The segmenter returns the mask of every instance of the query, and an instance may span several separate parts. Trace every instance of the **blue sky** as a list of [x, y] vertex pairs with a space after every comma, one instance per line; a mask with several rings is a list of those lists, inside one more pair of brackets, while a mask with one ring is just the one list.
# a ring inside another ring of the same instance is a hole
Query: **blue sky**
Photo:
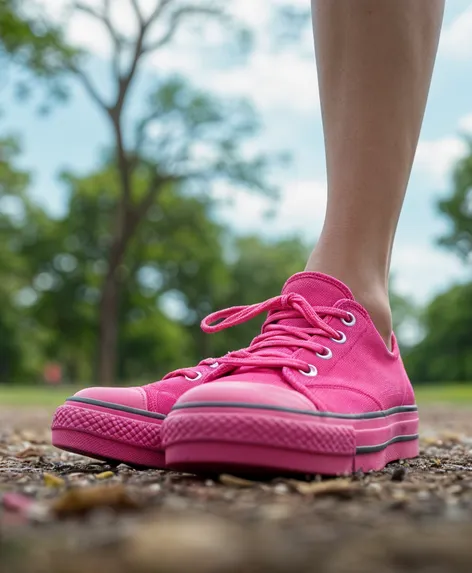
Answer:
[[[272, 8], [283, 0], [268, 0], [256, 3], [251, 0], [232, 0], [232, 9], [255, 30], [255, 50], [247, 60], [230, 67], [217, 49], [224, 40], [217, 29], [209, 29], [203, 47], [201, 37], [183, 33], [171, 49], [150, 60], [146, 72], [150, 77], [163, 70], [183, 73], [200, 86], [228, 96], [240, 95], [252, 99], [262, 118], [264, 130], [251, 146], [255, 150], [288, 150], [294, 158], [290, 165], [272, 174], [282, 189], [275, 218], [268, 220], [263, 216], [270, 206], [266, 200], [223, 186], [213, 190], [217, 197], [235, 196], [233, 207], [220, 209], [219, 216], [240, 232], [261, 232], [271, 236], [297, 233], [313, 242], [320, 232], [326, 199], [323, 141], [311, 33], [307, 27], [300, 44], [280, 50], [275, 49], [273, 38], [268, 32]], [[397, 236], [393, 264], [397, 288], [420, 301], [424, 301], [453, 282], [467, 278], [470, 272], [454, 256], [436, 247], [435, 242], [447, 224], [435, 213], [435, 199], [448, 191], [450, 166], [465, 152], [460, 132], [472, 132], [472, 0], [448, 0], [442, 36], [418, 151]], [[22, 163], [34, 172], [33, 192], [35, 197], [54, 213], [60, 213], [64, 205], [64, 191], [56, 176], [64, 167], [85, 172], [98, 163], [101, 150], [108, 140], [107, 126], [80, 88], [74, 88], [72, 99], [65, 105], [59, 106], [47, 117], [39, 117], [31, 105], [16, 104], [4, 87], [2, 91], [3, 129], [21, 134], [24, 148]], [[103, 66], [108, 54], [108, 45], [101, 31], [91, 28], [88, 22], [75, 17], [69, 31], [71, 41], [91, 49], [96, 58], [92, 65], [97, 83], [101, 87]], [[126, 31], [130, 19], [126, 9], [126, 0], [115, 0], [116, 17]], [[53, 17], [58, 17], [64, 5], [63, 0], [42, 0]], [[291, 0], [299, 6], [308, 7], [308, 0]]]

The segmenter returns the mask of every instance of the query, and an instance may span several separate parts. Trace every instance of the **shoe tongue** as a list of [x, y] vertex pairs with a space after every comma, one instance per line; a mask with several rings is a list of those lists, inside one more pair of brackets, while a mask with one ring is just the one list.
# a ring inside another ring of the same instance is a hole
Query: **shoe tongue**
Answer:
[[338, 280], [330, 276], [317, 272], [312, 272], [304, 271], [296, 274], [289, 278], [283, 287], [282, 294], [295, 293], [299, 294], [305, 298], [312, 306], [332, 306], [341, 299], [348, 299], [355, 300], [349, 288]]

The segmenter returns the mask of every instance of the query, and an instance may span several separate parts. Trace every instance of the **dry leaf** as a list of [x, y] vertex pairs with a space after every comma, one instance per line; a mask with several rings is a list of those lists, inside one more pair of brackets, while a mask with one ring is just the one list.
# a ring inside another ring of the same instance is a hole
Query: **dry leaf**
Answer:
[[137, 507], [137, 503], [128, 493], [122, 484], [115, 484], [113, 485], [104, 485], [81, 488], [72, 488], [67, 491], [52, 504], [53, 511], [59, 516], [64, 516], [79, 513], [84, 513], [102, 507], [110, 507], [118, 509], [129, 509]]
[[327, 495], [332, 495], [340, 497], [350, 497], [355, 492], [360, 491], [360, 487], [358, 483], [345, 479], [340, 479], [338, 480], [332, 480], [321, 482], [304, 482], [296, 480], [288, 480], [288, 483], [298, 492], [304, 495], [320, 496]]
[[462, 438], [461, 435], [451, 431], [441, 432], [441, 439], [444, 441], [457, 444], [462, 442]]
[[231, 487], [237, 487], [242, 488], [253, 487], [256, 483], [256, 482], [242, 478], [227, 474], [221, 474], [219, 477], [219, 481], [224, 485]]
[[44, 481], [44, 484], [48, 487], [52, 488], [56, 488], [61, 487], [65, 485], [65, 480], [53, 474], [48, 473], [44, 473], [43, 477]]
[[23, 430], [19, 432], [19, 435], [23, 441], [29, 442], [32, 443], [37, 443], [37, 434], [29, 430]]
[[107, 479], [113, 477], [114, 477], [115, 474], [111, 471], [106, 471], [95, 475], [95, 478], [101, 480]]
[[35, 457], [39, 457], [41, 456], [43, 452], [37, 448], [31, 447], [27, 447], [27, 448], [15, 454], [15, 457], [18, 458], [22, 459]]
[[441, 440], [437, 437], [427, 436], [429, 437], [423, 437], [421, 441], [426, 445], [429, 446], [436, 445], [440, 444]]

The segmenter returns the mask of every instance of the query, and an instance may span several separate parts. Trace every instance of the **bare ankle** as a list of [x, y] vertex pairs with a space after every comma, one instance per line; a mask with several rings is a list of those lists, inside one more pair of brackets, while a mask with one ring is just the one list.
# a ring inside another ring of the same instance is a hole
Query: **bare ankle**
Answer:
[[372, 273], [369, 271], [362, 272], [357, 264], [354, 268], [349, 268], [349, 265], [341, 265], [338, 269], [333, 263], [333, 259], [330, 260], [330, 264], [321, 264], [321, 261], [312, 256], [307, 265], [306, 270], [320, 272], [327, 274], [341, 281], [349, 287], [353, 294], [356, 301], [360, 303], [368, 312], [377, 330], [388, 348], [391, 349], [392, 321], [392, 315], [389, 300], [387, 285], [382, 279], [366, 281], [365, 277], [371, 277]]
[[380, 296], [373, 294], [367, 294], [356, 296], [356, 292], [352, 291], [356, 299], [368, 312], [377, 330], [384, 341], [388, 349], [391, 350], [392, 324], [392, 315], [387, 294]]

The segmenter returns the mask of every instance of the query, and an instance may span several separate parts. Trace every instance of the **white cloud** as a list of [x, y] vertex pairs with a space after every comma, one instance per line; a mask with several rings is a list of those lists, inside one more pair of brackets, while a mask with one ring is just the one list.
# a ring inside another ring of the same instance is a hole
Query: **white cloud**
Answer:
[[467, 270], [457, 257], [439, 249], [433, 245], [400, 245], [394, 248], [392, 259], [392, 269], [395, 280], [395, 289], [400, 293], [412, 298], [419, 303], [423, 303], [440, 291], [466, 278]]
[[431, 180], [432, 182], [440, 187], [446, 184], [449, 173], [455, 162], [467, 152], [467, 146], [465, 142], [459, 138], [454, 136], [444, 136], [444, 137], [432, 140], [420, 140], [415, 157], [414, 167], [419, 170]]
[[259, 108], [281, 108], [302, 113], [319, 111], [320, 106], [318, 93], [316, 69], [314, 61], [305, 59], [292, 53], [273, 54], [266, 52], [255, 52], [250, 58], [247, 66], [229, 70], [214, 76], [211, 83], [214, 90], [224, 94], [244, 96], [252, 99]]
[[466, 60], [472, 56], [472, 6], [459, 15], [448, 27], [444, 29], [440, 39], [439, 53], [452, 58], [460, 60]]
[[472, 113], [469, 113], [461, 118], [458, 123], [459, 129], [463, 132], [468, 134], [472, 134]]
[[[325, 214], [327, 197], [326, 182], [319, 180], [294, 180], [283, 185], [280, 199], [275, 203], [271, 200], [254, 194], [236, 193], [230, 186], [221, 186], [215, 190], [215, 196], [222, 201], [232, 198], [232, 202], [220, 208], [220, 217], [239, 232], [251, 232], [274, 236], [297, 234], [304, 236], [308, 240], [314, 241], [320, 233]], [[267, 216], [272, 212], [272, 216]]]

